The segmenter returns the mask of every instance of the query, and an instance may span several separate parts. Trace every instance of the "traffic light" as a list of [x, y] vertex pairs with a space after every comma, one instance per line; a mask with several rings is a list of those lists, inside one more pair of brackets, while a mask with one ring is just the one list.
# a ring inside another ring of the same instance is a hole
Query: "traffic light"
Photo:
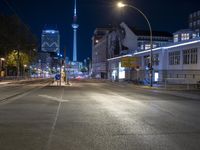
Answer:
[[148, 67], [150, 70], [151, 67], [151, 63], [148, 63]]
[[152, 67], [151, 63], [148, 63], [148, 67], [147, 65], [148, 69], [149, 70], [153, 70], [153, 65]]

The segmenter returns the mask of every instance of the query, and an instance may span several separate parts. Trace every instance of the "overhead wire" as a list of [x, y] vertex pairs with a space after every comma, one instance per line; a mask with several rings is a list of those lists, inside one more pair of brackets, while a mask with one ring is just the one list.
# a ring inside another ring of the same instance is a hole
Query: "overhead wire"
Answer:
[[32, 33], [32, 30], [31, 32], [30, 28], [23, 20], [19, 15], [15, 9], [13, 7], [8, 1], [9, 0], [3, 0], [7, 6], [15, 15], [19, 20], [20, 21], [22, 22], [24, 26], [28, 29], [28, 31]]

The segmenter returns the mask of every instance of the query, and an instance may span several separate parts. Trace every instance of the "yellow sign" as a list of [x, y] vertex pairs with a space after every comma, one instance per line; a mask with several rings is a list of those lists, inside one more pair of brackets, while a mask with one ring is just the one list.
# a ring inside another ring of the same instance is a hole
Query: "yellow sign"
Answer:
[[122, 58], [121, 59], [121, 66], [124, 67], [129, 67], [134, 68], [138, 66], [139, 66], [139, 60], [141, 60], [137, 57], [124, 57]]

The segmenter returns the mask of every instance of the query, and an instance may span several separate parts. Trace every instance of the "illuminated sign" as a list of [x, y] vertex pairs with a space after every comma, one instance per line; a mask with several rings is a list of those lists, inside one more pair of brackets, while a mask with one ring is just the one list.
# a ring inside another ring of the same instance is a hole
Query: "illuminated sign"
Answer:
[[124, 67], [129, 67], [134, 68], [138, 66], [139, 66], [139, 61], [140, 61], [139, 57], [124, 57], [122, 58], [121, 59], [121, 66]]

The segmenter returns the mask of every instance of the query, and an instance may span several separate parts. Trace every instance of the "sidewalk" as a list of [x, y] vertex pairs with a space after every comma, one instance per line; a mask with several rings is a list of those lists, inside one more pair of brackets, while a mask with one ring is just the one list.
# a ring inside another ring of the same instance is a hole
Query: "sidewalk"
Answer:
[[135, 89], [133, 88], [137, 89], [141, 89], [150, 91], [155, 92], [166, 94], [168, 94], [180, 97], [191, 99], [200, 100], [200, 89], [191, 88], [190, 86], [188, 89], [187, 85], [170, 85], [170, 86], [168, 85], [165, 89], [165, 86], [161, 85], [155, 85], [154, 83], [153, 87], [151, 87], [148, 85], [137, 85], [132, 83], [124, 82], [109, 82], [115, 85], [117, 85], [123, 87], [129, 87]]
[[[2, 82], [1, 80], [0, 85], [0, 103], [1, 103], [8, 100], [8, 99], [13, 98], [20, 95], [24, 94], [31, 91], [32, 90], [40, 88], [49, 84], [49, 81], [48, 80], [44, 80], [40, 86], [37, 85], [38, 81], [42, 79], [31, 79], [26, 80], [12, 80], [8, 82], [9, 81], [4, 81]], [[33, 84], [35, 81], [36, 85], [37, 86], [32, 86], [35, 84]], [[12, 84], [16, 84], [17, 85], [12, 85]], [[11, 86], [8, 85], [11, 84]], [[39, 80], [37, 81], [35, 80]], [[4, 85], [6, 86], [3, 86]]]
[[28, 78], [28, 79], [14, 80], [0, 80], [0, 85], [13, 84], [21, 83], [31, 81], [44, 79], [42, 78]]
[[0, 81], [0, 85], [3, 85], [11, 83], [12, 82], [4, 81]]

